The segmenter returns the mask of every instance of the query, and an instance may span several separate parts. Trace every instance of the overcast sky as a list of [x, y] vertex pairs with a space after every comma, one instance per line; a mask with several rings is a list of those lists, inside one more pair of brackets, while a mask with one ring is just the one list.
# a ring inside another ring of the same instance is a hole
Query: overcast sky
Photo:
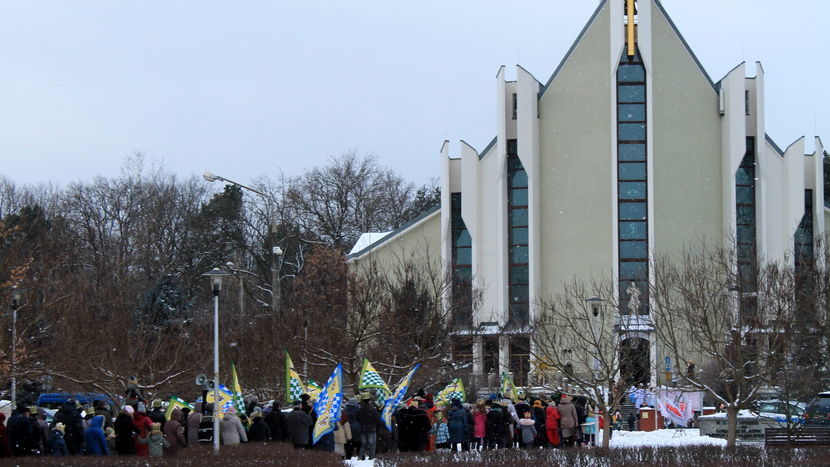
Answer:
[[[208, 170], [243, 183], [261, 175], [296, 174], [351, 149], [377, 155], [381, 162], [420, 184], [440, 174], [439, 150], [444, 139], [452, 140], [451, 153], [457, 155], [459, 138], [481, 150], [495, 134], [495, 75], [500, 65], [508, 65], [508, 79], [513, 79], [517, 62], [545, 83], [599, 2], [595, 0], [539, 0], [303, 1], [118, 1], [0, 0], [0, 173], [19, 183], [66, 182], [117, 175], [125, 157], [140, 150], [149, 160], [185, 177]], [[666, 0], [662, 3], [715, 82], [739, 62], [761, 60], [766, 72], [767, 131], [783, 148], [801, 135], [808, 136], [807, 149], [811, 153], [816, 132], [830, 147], [830, 76], [828, 27], [830, 0]]]

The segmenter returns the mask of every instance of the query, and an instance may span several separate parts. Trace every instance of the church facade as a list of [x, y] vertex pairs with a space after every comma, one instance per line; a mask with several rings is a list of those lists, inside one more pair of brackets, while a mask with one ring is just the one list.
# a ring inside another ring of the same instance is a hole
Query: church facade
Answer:
[[635, 304], [643, 325], [619, 338], [641, 350], [643, 365], [655, 370], [642, 383], [659, 384], [659, 343], [649, 326], [651, 265], [656, 255], [678, 253], [690, 242], [702, 241], [736, 250], [739, 271], [761, 260], [793, 264], [796, 250], [813, 253], [815, 239], [825, 233], [824, 147], [816, 136], [813, 154], [806, 154], [804, 137], [782, 149], [765, 133], [764, 70], [760, 63], [738, 65], [716, 83], [709, 77], [658, 0], [603, 0], [551, 77], [544, 83], [517, 65], [514, 80], [507, 80], [504, 66], [498, 72], [496, 86], [497, 133], [489, 145], [479, 151], [462, 141], [456, 154], [445, 141], [441, 151], [441, 205], [402, 228], [352, 252], [350, 262], [357, 263], [407, 248], [435, 256], [455, 284], [447, 299], [476, 304], [467, 310], [455, 308], [453, 319], [460, 331], [453, 345], [453, 358], [467, 363], [476, 376], [511, 372], [517, 385], [532, 384], [532, 325], [542, 302], [574, 279], [609, 277], [616, 281], [614, 303]]

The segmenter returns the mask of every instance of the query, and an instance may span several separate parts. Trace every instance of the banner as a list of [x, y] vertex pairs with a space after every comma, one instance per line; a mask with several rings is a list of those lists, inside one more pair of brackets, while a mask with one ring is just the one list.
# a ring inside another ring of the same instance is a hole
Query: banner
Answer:
[[318, 400], [323, 389], [320, 385], [313, 380], [309, 378], [306, 388], [306, 393], [310, 396], [312, 400]]
[[[233, 392], [223, 385], [219, 384], [216, 391], [209, 391], [206, 398], [206, 403], [212, 403], [216, 409], [215, 412], [220, 416], [218, 417], [223, 418], [225, 411], [233, 405]], [[219, 403], [214, 403], [215, 399], [215, 392], [218, 392], [219, 398]]]
[[165, 418], [169, 421], [173, 410], [176, 408], [182, 409], [183, 408], [189, 408], [192, 412], [195, 407], [182, 399], [176, 396], [171, 396], [168, 403], [168, 406], [165, 413]]
[[322, 436], [333, 431], [340, 418], [343, 398], [342, 389], [342, 364], [338, 364], [323, 388], [314, 406], [314, 411], [317, 415], [317, 419], [312, 431], [312, 444], [316, 444]]
[[452, 400], [457, 399], [463, 403], [466, 402], [466, 394], [464, 389], [463, 382], [460, 378], [456, 378], [436, 395], [434, 403], [437, 405], [439, 404], [450, 405]]
[[299, 375], [294, 368], [293, 363], [287, 351], [285, 353], [285, 392], [286, 400], [290, 405], [295, 400], [299, 400], [301, 395], [306, 391]]
[[701, 411], [702, 400], [703, 392], [688, 392], [672, 389], [658, 389], [656, 393], [656, 398], [657, 406], [664, 418], [670, 421], [675, 425], [681, 427], [686, 427], [694, 416], [694, 411]]
[[393, 414], [400, 404], [408, 389], [415, 371], [419, 368], [420, 364], [416, 364], [410, 371], [401, 381], [392, 395], [385, 400], [381, 416], [387, 429], [392, 433], [392, 428], [391, 419]]

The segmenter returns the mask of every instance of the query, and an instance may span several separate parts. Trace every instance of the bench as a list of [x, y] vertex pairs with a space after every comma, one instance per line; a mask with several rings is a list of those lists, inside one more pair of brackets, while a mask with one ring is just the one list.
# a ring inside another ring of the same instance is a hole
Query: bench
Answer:
[[830, 427], [803, 426], [792, 431], [788, 439], [788, 430], [785, 428], [767, 428], [765, 431], [765, 446], [807, 446], [830, 445]]

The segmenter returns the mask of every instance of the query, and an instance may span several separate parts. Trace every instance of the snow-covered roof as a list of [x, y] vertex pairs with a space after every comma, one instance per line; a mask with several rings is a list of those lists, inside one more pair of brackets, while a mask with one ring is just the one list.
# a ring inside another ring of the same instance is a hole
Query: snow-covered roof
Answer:
[[366, 248], [376, 242], [389, 235], [393, 231], [389, 231], [385, 232], [369, 232], [361, 234], [361, 235], [351, 250], [350, 249], [349, 255], [356, 253]]

